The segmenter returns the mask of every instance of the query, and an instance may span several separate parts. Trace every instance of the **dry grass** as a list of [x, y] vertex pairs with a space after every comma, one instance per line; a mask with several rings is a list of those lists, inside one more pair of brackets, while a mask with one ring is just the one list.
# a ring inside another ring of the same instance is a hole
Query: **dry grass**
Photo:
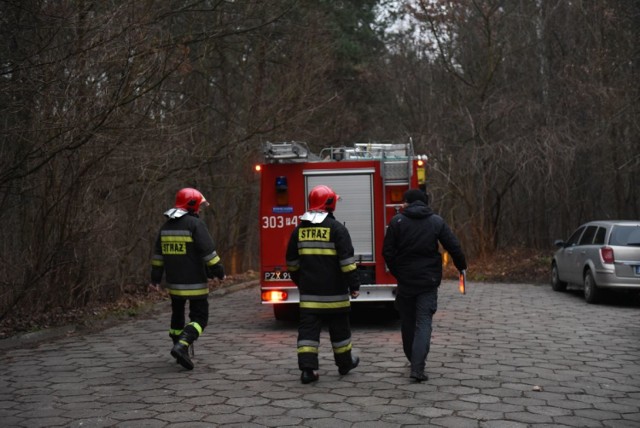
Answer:
[[[36, 331], [68, 325], [75, 325], [88, 327], [101, 324], [101, 321], [109, 318], [122, 319], [136, 317], [149, 312], [158, 303], [167, 299], [165, 293], [149, 292], [146, 284], [126, 286], [124, 295], [116, 301], [97, 303], [83, 308], [57, 308], [45, 313], [30, 313], [26, 307], [22, 310], [15, 310], [0, 322], [0, 339], [4, 339], [23, 333]], [[210, 280], [209, 287], [211, 291], [216, 289], [251, 280], [258, 278], [255, 272], [250, 271], [244, 274], [234, 275], [228, 275], [224, 281]]]
[[[545, 251], [514, 248], [512, 249], [504, 250], [492, 255], [470, 261], [467, 272], [467, 279], [473, 281], [526, 283], [543, 284], [549, 281], [551, 258], [552, 253]], [[444, 276], [448, 279], [457, 279], [457, 270], [450, 262], [445, 268]]]

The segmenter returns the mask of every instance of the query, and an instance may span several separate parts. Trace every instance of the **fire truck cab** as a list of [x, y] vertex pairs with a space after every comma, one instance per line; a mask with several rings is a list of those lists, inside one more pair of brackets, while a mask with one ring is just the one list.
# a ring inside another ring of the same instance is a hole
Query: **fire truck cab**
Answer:
[[256, 167], [260, 174], [261, 197], [259, 210], [260, 234], [260, 280], [262, 304], [273, 305], [275, 319], [289, 318], [298, 310], [299, 294], [287, 271], [285, 257], [287, 243], [302, 214], [307, 210], [307, 195], [314, 186], [322, 184], [330, 187], [340, 196], [335, 213], [335, 218], [346, 226], [352, 239], [361, 283], [360, 295], [352, 304], [377, 303], [392, 309], [397, 286], [395, 279], [389, 272], [382, 257], [382, 245], [387, 224], [402, 206], [403, 194], [408, 188], [425, 187], [427, 156], [414, 156], [412, 143], [357, 143], [351, 146], [331, 147], [322, 150], [318, 155], [311, 153], [307, 144], [299, 142], [265, 143], [263, 147], [264, 163]]

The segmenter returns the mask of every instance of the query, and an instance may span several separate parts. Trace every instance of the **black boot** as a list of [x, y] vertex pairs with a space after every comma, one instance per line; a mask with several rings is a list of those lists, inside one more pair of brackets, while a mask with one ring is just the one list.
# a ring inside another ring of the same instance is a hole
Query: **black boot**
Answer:
[[411, 380], [419, 383], [424, 381], [428, 381], [429, 378], [428, 375], [423, 372], [417, 372], [411, 371], [410, 376]]
[[344, 375], [348, 374], [351, 370], [356, 368], [359, 364], [360, 359], [358, 358], [360, 357], [352, 356], [351, 360], [351, 364], [348, 366], [339, 367], [338, 370], [340, 375]]
[[[172, 340], [173, 345], [175, 346], [179, 339], [179, 335], [171, 334], [169, 334], [169, 335]], [[176, 357], [176, 363], [179, 363], [178, 359]], [[173, 356], [173, 353], [172, 354]]]
[[179, 339], [179, 335], [173, 334], [169, 334], [170, 338], [171, 338], [174, 345], [175, 345], [175, 344]]
[[171, 351], [171, 355], [176, 359], [178, 363], [188, 370], [191, 370], [195, 367], [189, 356], [189, 349], [190, 345], [188, 341], [182, 340], [178, 340], [174, 345]]
[[304, 384], [308, 384], [316, 381], [320, 378], [317, 372], [311, 369], [303, 369], [301, 375], [301, 382]]
[[186, 326], [184, 328], [177, 341], [172, 348], [171, 355], [176, 358], [178, 363], [188, 370], [193, 370], [194, 365], [189, 356], [190, 349], [193, 357], [193, 343], [199, 338], [199, 330], [190, 323]]

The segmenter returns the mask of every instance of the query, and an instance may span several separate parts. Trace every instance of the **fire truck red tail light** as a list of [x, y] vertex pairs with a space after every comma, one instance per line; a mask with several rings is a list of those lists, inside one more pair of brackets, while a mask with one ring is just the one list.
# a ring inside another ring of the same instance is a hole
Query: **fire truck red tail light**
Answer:
[[262, 294], [262, 301], [267, 302], [279, 302], [286, 301], [288, 297], [288, 293], [286, 291], [276, 290], [270, 290], [268, 291], [263, 291]]
[[614, 263], [614, 253], [612, 248], [610, 247], [606, 247], [606, 246], [600, 248], [600, 252], [602, 259], [604, 263], [610, 264]]

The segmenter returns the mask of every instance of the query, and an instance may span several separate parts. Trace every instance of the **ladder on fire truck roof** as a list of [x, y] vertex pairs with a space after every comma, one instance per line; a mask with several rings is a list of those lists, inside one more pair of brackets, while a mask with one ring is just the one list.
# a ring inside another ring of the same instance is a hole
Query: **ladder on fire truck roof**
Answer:
[[[350, 147], [344, 146], [323, 148], [318, 156], [312, 153], [305, 142], [290, 141], [292, 142], [273, 143], [269, 142], [263, 143], [263, 154], [266, 161], [283, 163], [284, 162], [329, 161], [356, 160], [381, 160], [389, 165], [400, 164], [406, 164], [413, 156], [413, 150], [412, 143], [356, 143]], [[410, 168], [404, 172], [396, 171], [397, 168], [393, 168], [389, 178], [395, 179], [409, 177], [411, 172]], [[401, 177], [397, 177], [399, 173]]]
[[320, 158], [329, 159], [338, 161], [343, 160], [381, 160], [381, 171], [384, 184], [398, 184], [409, 183], [412, 172], [413, 146], [411, 140], [407, 143], [355, 143], [353, 147], [332, 147], [321, 150]]
[[381, 161], [381, 172], [384, 185], [409, 184], [412, 173], [412, 160], [414, 156], [412, 140], [407, 143], [356, 143], [351, 147], [344, 146], [336, 147], [329, 147], [321, 150], [320, 156], [313, 154], [306, 143], [296, 141], [277, 143], [266, 142], [263, 146], [263, 153], [265, 160], [270, 163], [305, 162], [311, 161], [376, 160]]
[[292, 142], [273, 143], [269, 142], [263, 143], [263, 156], [268, 163], [304, 162], [311, 161], [317, 161], [321, 159], [311, 152], [306, 143], [302, 142], [290, 141]]

